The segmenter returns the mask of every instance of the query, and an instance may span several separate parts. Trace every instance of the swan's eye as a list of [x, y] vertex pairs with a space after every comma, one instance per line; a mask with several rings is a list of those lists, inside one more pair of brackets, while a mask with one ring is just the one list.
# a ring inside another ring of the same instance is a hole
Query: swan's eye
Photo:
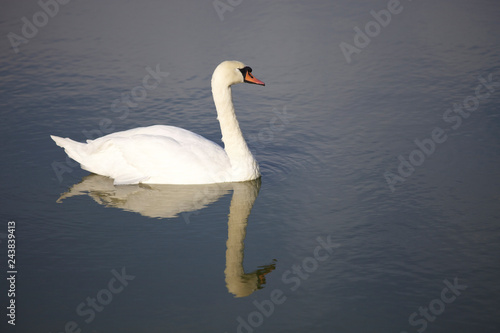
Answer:
[[245, 77], [247, 73], [251, 73], [252, 72], [252, 68], [248, 66], [247, 66], [243, 68], [241, 68], [239, 69], [243, 76], [244, 77]]

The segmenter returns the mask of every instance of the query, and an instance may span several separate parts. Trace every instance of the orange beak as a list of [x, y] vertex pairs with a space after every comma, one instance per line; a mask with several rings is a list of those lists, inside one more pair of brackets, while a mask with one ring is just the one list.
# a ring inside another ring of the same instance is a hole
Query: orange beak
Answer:
[[244, 82], [251, 83], [259, 85], [265, 86], [265, 83], [259, 80], [253, 76], [250, 72], [251, 71], [247, 71], [245, 75]]

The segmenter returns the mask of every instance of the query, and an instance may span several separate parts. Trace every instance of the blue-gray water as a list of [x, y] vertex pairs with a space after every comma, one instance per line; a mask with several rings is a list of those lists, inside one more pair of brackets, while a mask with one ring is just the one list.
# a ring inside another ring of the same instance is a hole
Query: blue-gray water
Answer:
[[[1, 208], [0, 215], [1, 267], [0, 300], [2, 332], [304, 332], [497, 332], [500, 328], [500, 167], [500, 3], [496, 1], [330, 1], [74, 1], [56, 6], [47, 0], [49, 15], [34, 1], [5, 1], [0, 16]], [[210, 92], [210, 76], [219, 62], [231, 59], [244, 61], [267, 86], [235, 85], [233, 95], [240, 125], [262, 169], [262, 182], [208, 187], [137, 186], [115, 187], [105, 178], [93, 176], [76, 166], [48, 136], [52, 134], [81, 141], [114, 131], [155, 124], [169, 124], [189, 129], [220, 144], [220, 133]], [[7, 296], [7, 222], [16, 221], [16, 297]], [[6, 308], [15, 299], [15, 327], [7, 323]], [[156, 82], [148, 76], [148, 69], [162, 72]], [[38, 23], [36, 34], [25, 21]]]

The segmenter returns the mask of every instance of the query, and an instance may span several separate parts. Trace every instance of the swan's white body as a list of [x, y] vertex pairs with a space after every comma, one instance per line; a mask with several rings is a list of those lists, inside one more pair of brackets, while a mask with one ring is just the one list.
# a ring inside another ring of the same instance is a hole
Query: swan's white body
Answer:
[[231, 85], [243, 82], [264, 84], [251, 75], [251, 69], [238, 61], [225, 61], [216, 68], [212, 77], [212, 92], [221, 129], [224, 148], [192, 132], [178, 127], [158, 125], [133, 129], [115, 133], [93, 140], [87, 140], [87, 143], [80, 143], [67, 138], [51, 136], [58, 146], [64, 148], [68, 156], [80, 163], [82, 168], [91, 172], [113, 178], [115, 184], [133, 184], [137, 183], [160, 184], [204, 184], [253, 180], [260, 177], [259, 168], [245, 141], [235, 115], [231, 94]]

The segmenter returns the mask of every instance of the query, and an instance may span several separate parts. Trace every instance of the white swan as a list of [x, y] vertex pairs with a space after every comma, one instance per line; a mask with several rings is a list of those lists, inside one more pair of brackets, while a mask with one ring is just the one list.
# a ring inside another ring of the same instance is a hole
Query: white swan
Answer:
[[82, 143], [66, 138], [51, 136], [58, 146], [64, 148], [68, 156], [80, 163], [82, 168], [91, 172], [113, 178], [115, 184], [133, 184], [137, 183], [156, 184], [203, 184], [244, 181], [260, 178], [259, 168], [245, 141], [235, 115], [231, 92], [231, 85], [244, 82], [262, 85], [266, 84], [253, 76], [251, 68], [238, 61], [225, 61], [218, 65], [213, 74], [211, 83], [213, 97], [222, 134], [223, 148], [199, 135], [178, 127], [159, 125], [138, 128], [110, 134], [100, 138]]

